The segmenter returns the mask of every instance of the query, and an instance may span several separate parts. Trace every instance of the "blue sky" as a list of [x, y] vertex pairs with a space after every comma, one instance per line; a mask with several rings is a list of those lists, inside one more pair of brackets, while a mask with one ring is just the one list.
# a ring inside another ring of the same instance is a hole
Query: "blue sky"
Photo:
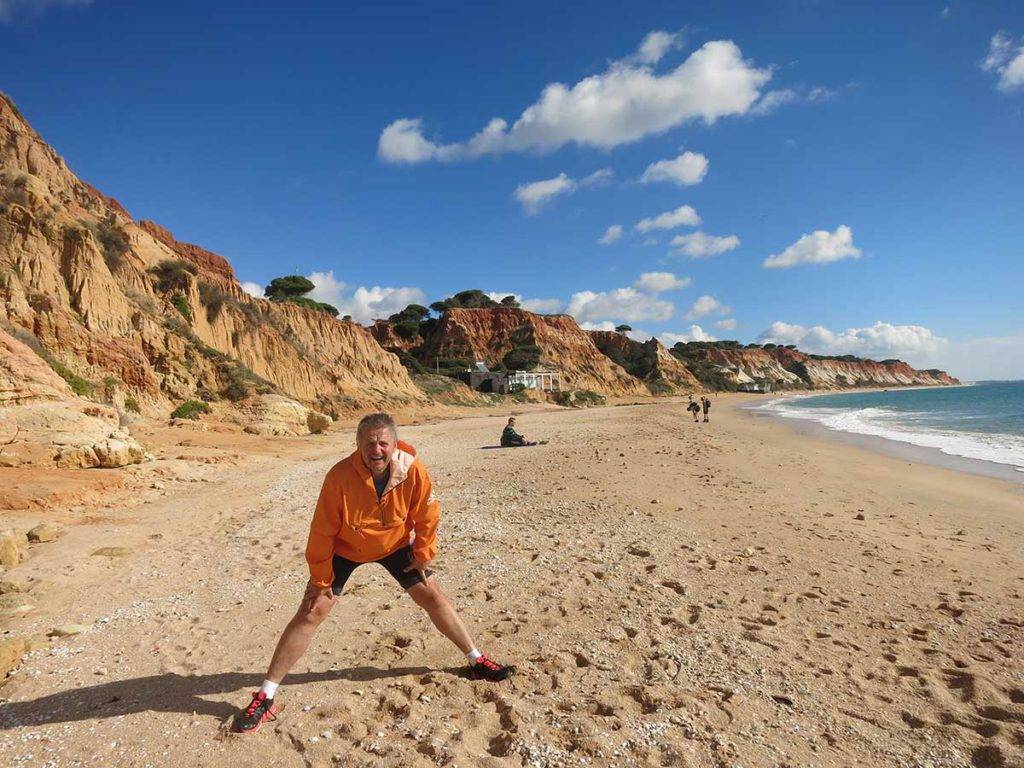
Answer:
[[801, 0], [765, 3], [518, 4], [297, 4], [155, 3], [0, 0], [0, 86], [81, 177], [122, 201], [136, 218], [153, 218], [178, 236], [228, 256], [242, 280], [261, 284], [292, 271], [315, 275], [319, 296], [364, 320], [393, 311], [411, 299], [435, 300], [467, 287], [519, 295], [539, 309], [570, 312], [594, 327], [622, 322], [667, 341], [705, 337], [795, 342], [812, 351], [896, 356], [972, 378], [1024, 376], [1024, 7], [1018, 2], [853, 3]]

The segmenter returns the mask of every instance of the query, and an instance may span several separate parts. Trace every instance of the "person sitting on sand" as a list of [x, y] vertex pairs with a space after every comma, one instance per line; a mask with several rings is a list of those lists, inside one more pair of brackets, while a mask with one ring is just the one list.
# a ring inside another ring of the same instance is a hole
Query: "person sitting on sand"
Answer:
[[711, 407], [711, 403], [710, 399], [706, 397], [702, 397], [701, 401], [703, 412], [703, 420], [705, 423], [709, 422], [709, 411]]
[[510, 417], [501, 435], [500, 441], [501, 447], [520, 447], [537, 445], [537, 443], [527, 441], [523, 436], [516, 432], [515, 427], [516, 421], [514, 417]]
[[700, 411], [700, 406], [696, 401], [691, 401], [687, 407], [687, 409], [693, 416], [694, 423], [698, 422], [698, 415]]
[[234, 731], [253, 734], [266, 721], [276, 719], [275, 698], [279, 684], [305, 651], [318, 627], [330, 613], [352, 572], [361, 564], [374, 562], [383, 566], [419, 607], [423, 608], [436, 628], [468, 657], [470, 677], [495, 682], [506, 679], [515, 668], [499, 664], [480, 652], [428, 566], [437, 554], [436, 531], [441, 512], [427, 470], [416, 457], [415, 448], [398, 439], [395, 422], [389, 414], [377, 413], [362, 418], [356, 431], [357, 450], [327, 471], [310, 528], [305, 554], [311, 575], [298, 609], [278, 641], [264, 682], [235, 720]]

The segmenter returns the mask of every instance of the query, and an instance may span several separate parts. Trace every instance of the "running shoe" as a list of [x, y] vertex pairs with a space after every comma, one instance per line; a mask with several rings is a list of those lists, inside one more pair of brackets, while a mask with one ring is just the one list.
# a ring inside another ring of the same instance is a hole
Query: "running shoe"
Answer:
[[498, 682], [506, 679], [511, 675], [515, 668], [514, 666], [507, 666], [496, 663], [486, 655], [482, 655], [475, 662], [470, 665], [470, 675], [472, 679], [483, 680], [494, 682]]
[[274, 699], [268, 697], [261, 691], [255, 691], [252, 695], [252, 699], [249, 705], [236, 716], [233, 728], [234, 732], [244, 734], [249, 734], [257, 732], [264, 722], [276, 720], [278, 709], [274, 704]]

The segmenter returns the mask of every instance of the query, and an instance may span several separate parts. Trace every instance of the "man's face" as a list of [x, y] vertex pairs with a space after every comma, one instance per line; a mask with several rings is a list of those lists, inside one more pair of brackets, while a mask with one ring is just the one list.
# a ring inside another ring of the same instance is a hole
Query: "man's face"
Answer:
[[361, 435], [358, 445], [361, 457], [366, 467], [376, 476], [383, 476], [390, 464], [392, 455], [395, 449], [395, 437], [388, 427], [368, 430]]

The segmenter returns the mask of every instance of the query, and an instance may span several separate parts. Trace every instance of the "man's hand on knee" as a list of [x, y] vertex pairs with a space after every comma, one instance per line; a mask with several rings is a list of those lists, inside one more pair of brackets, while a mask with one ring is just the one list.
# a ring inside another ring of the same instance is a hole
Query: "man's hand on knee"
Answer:
[[426, 581], [428, 576], [426, 572], [426, 568], [430, 561], [424, 562], [414, 558], [409, 565], [404, 568], [404, 572], [417, 571], [424, 583]]
[[334, 596], [331, 587], [321, 587], [309, 582], [305, 591], [302, 604], [302, 609], [306, 612], [312, 612], [320, 599], [326, 599], [329, 604], [333, 604]]

